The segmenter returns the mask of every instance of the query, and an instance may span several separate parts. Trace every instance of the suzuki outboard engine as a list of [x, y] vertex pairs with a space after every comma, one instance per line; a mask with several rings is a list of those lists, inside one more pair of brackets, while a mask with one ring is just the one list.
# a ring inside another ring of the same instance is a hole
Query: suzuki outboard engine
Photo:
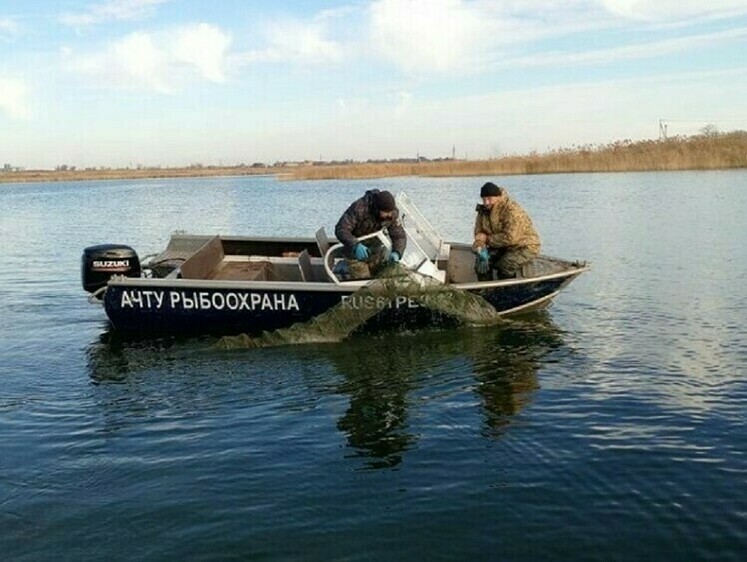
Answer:
[[83, 289], [92, 293], [105, 286], [110, 278], [114, 275], [124, 275], [130, 277], [140, 277], [141, 267], [137, 253], [130, 246], [113, 244], [104, 244], [85, 248], [82, 258], [81, 271]]

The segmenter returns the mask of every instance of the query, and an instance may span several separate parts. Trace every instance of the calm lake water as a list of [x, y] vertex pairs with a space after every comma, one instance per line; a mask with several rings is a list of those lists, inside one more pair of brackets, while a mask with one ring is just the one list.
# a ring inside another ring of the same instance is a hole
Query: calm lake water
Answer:
[[[471, 560], [743, 560], [747, 542], [747, 171], [731, 171], [319, 182], [279, 182], [270, 177], [0, 185], [0, 552], [5, 560]], [[572, 283], [549, 311], [512, 321], [498, 328], [446, 330], [352, 338], [345, 343], [231, 352], [212, 351], [210, 339], [124, 343], [110, 339], [103, 309], [88, 303], [79, 283], [80, 255], [85, 246], [107, 242], [131, 244], [142, 256], [161, 250], [174, 230], [207, 233], [310, 236], [323, 224], [329, 232], [348, 203], [371, 187], [405, 190], [448, 240], [469, 241], [479, 186], [488, 178], [504, 184], [532, 215], [548, 254], [592, 261], [593, 270]]]

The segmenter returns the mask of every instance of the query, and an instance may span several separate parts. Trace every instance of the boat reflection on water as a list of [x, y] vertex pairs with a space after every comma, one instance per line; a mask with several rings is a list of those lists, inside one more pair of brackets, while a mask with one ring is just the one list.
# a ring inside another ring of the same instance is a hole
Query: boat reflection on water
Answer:
[[[90, 345], [87, 350], [88, 374], [93, 384], [132, 382], [132, 378], [148, 371], [163, 372], [165, 367], [170, 370], [181, 362], [181, 367], [186, 371], [199, 369], [209, 363], [209, 358], [205, 356], [204, 350], [208, 348], [214, 340], [206, 338], [177, 339], [169, 337], [149, 339], [131, 340], [122, 339], [117, 333], [108, 329], [100, 335], [98, 340]], [[189, 365], [184, 364], [188, 358]]]
[[[339, 344], [291, 346], [273, 349], [218, 352], [211, 348], [214, 339], [179, 341], [167, 339], [137, 342], [121, 341], [107, 332], [88, 352], [89, 375], [94, 384], [126, 383], [135, 395], [124, 400], [135, 407], [135, 403], [161, 401], [184, 412], [194, 407], [195, 413], [234, 407], [238, 401], [245, 407], [260, 395], [278, 409], [278, 415], [297, 415], [299, 401], [312, 405], [331, 397], [346, 396], [348, 405], [334, 423], [347, 439], [346, 457], [360, 460], [365, 469], [394, 468], [402, 462], [407, 451], [417, 447], [420, 439], [428, 439], [447, 425], [476, 424], [472, 416], [477, 395], [482, 425], [474, 430], [492, 437], [503, 435], [515, 415], [530, 403], [539, 386], [538, 373], [549, 354], [564, 349], [562, 333], [547, 312], [538, 312], [511, 319], [491, 328], [467, 328], [355, 336]], [[274, 394], [277, 385], [282, 386], [282, 394]]]
[[319, 352], [332, 363], [343, 378], [343, 382], [336, 387], [336, 392], [349, 396], [349, 406], [336, 425], [345, 434], [355, 456], [365, 459], [365, 468], [391, 468], [401, 463], [405, 452], [415, 447], [421, 435], [430, 432], [429, 423], [442, 424], [441, 420], [418, 414], [418, 422], [410, 422], [411, 410], [434, 403], [434, 409], [439, 410], [438, 400], [445, 397], [451, 401], [474, 402], [474, 394], [479, 395], [485, 435], [500, 436], [517, 413], [530, 402], [534, 393], [539, 387], [537, 372], [548, 353], [563, 347], [562, 334], [547, 312], [543, 311], [510, 320], [499, 326], [488, 328], [427, 331], [408, 336], [390, 334], [369, 339], [357, 338], [338, 345], [319, 348]]
[[350, 456], [363, 458], [367, 468], [388, 468], [398, 465], [402, 460], [402, 454], [416, 443], [417, 437], [408, 431], [409, 395], [418, 387], [418, 375], [427, 368], [437, 347], [428, 337], [428, 347], [420, 347], [420, 338], [394, 336], [390, 335], [368, 339], [354, 339], [322, 352], [342, 377], [342, 382], [333, 389], [334, 393], [349, 396], [349, 406], [337, 423], [337, 427], [347, 436], [348, 445], [354, 452]]
[[554, 324], [547, 312], [540, 312], [521, 319], [514, 320], [502, 329], [493, 332], [477, 334], [468, 341], [466, 353], [471, 359], [475, 383], [474, 390], [481, 398], [485, 430], [488, 435], [499, 436], [504, 432], [514, 416], [530, 403], [535, 393], [540, 387], [538, 372], [550, 353], [562, 350], [564, 343], [561, 330]]

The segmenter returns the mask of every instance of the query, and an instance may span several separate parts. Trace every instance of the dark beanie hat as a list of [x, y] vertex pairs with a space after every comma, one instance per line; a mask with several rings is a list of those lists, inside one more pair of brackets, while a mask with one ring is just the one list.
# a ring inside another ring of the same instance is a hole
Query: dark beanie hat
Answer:
[[382, 191], [374, 194], [374, 203], [377, 210], [381, 211], [388, 212], [392, 211], [396, 209], [395, 199], [389, 191]]
[[486, 182], [482, 187], [480, 193], [480, 197], [499, 196], [503, 195], [504, 190], [500, 187], [491, 182]]

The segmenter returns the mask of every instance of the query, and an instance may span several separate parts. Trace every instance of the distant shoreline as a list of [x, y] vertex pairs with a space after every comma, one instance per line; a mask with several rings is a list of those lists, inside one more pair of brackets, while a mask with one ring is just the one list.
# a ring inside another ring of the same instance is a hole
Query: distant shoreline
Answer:
[[280, 173], [288, 173], [277, 168], [227, 167], [191, 168], [151, 168], [129, 169], [91, 170], [27, 170], [4, 172], [0, 170], [0, 183], [29, 183], [79, 181], [90, 181], [136, 179], [196, 178], [205, 177], [215, 177], [276, 175]]
[[484, 160], [459, 160], [447, 158], [434, 161], [429, 160], [328, 163], [310, 163], [293, 165], [213, 167], [110, 169], [77, 169], [0, 171], [0, 183], [19, 183], [143, 179], [219, 177], [273, 175], [288, 180], [365, 179], [406, 176], [442, 177], [490, 176], [574, 173], [698, 170], [713, 170], [747, 168], [747, 131], [737, 131], [728, 133], [715, 132], [687, 137], [640, 141], [621, 141], [599, 146], [586, 146]]

